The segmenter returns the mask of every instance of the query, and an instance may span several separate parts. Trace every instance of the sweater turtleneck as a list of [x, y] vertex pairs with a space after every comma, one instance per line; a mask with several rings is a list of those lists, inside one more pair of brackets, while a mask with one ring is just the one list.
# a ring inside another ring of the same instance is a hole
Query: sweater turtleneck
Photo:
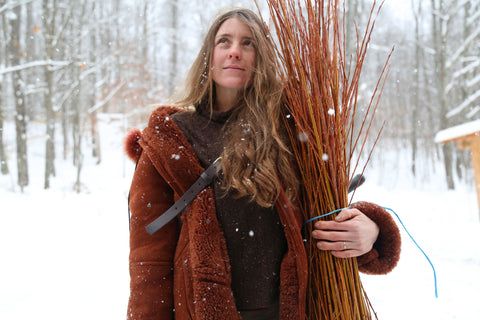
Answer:
[[[248, 197], [236, 198], [231, 193], [225, 194], [219, 180], [214, 183], [214, 188], [217, 218], [223, 229], [229, 255], [232, 277], [232, 289], [238, 310], [268, 310], [278, 306], [280, 265], [287, 248], [287, 244], [282, 224], [274, 208], [264, 208], [252, 201]], [[196, 110], [177, 113], [171, 116], [193, 148], [202, 166], [206, 169], [222, 152], [225, 144], [224, 133], [224, 126], [236, 125], [228, 121], [234, 110], [221, 112]]]

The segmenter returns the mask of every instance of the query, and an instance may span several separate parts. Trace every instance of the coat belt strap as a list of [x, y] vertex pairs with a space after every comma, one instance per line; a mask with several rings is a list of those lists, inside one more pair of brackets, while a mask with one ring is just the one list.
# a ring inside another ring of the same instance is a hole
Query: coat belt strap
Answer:
[[187, 206], [202, 190], [210, 184], [217, 175], [220, 168], [221, 162], [219, 157], [206, 169], [194, 183], [170, 208], [148, 225], [146, 226], [146, 230], [151, 236], [155, 233], [174, 218], [187, 207]]

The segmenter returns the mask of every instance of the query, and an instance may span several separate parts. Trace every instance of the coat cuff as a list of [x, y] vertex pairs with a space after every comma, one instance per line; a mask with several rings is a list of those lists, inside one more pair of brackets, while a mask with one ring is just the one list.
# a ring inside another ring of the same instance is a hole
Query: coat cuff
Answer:
[[393, 270], [399, 261], [401, 248], [401, 239], [400, 232], [395, 222], [389, 213], [379, 205], [367, 202], [356, 202], [349, 207], [358, 209], [378, 225], [379, 229], [379, 235], [371, 251], [357, 258], [359, 269], [362, 272], [368, 274], [386, 274]]

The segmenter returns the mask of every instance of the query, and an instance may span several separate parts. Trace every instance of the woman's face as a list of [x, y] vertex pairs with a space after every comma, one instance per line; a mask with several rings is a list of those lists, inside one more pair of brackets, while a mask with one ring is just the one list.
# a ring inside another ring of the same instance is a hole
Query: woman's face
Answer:
[[217, 95], [225, 92], [231, 91], [232, 94], [238, 93], [252, 78], [256, 57], [256, 45], [254, 42], [252, 33], [249, 27], [237, 18], [230, 18], [221, 25], [215, 37], [215, 41], [212, 59], [212, 78], [215, 84]]

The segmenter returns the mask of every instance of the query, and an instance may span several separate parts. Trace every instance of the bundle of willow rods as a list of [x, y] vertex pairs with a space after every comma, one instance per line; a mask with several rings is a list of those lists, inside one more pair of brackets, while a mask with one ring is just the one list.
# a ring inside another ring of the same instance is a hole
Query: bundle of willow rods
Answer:
[[[355, 171], [359, 160], [353, 163], [352, 156], [357, 148], [362, 152], [378, 102], [388, 69], [386, 63], [362, 119], [355, 119], [360, 73], [374, 24], [373, 16], [376, 6], [374, 1], [365, 32], [360, 40], [357, 33], [357, 50], [350, 67], [346, 66], [343, 24], [345, 18], [344, 7], [340, 8], [337, 0], [267, 0], [273, 27], [272, 33], [277, 39], [275, 56], [279, 62], [278, 73], [285, 86], [285, 100], [295, 124], [295, 129], [287, 126], [293, 150], [298, 164], [302, 186], [302, 207], [306, 220], [348, 206], [348, 190], [351, 166]], [[306, 248], [309, 261], [309, 286], [307, 290], [307, 319], [347, 320], [372, 318], [372, 309], [361, 283], [356, 258], [338, 259], [329, 252], [318, 250], [315, 241], [306, 241]], [[313, 230], [313, 222], [304, 226], [307, 237]], [[321, 219], [334, 219], [334, 214]], [[359, 128], [354, 129], [354, 122]]]

